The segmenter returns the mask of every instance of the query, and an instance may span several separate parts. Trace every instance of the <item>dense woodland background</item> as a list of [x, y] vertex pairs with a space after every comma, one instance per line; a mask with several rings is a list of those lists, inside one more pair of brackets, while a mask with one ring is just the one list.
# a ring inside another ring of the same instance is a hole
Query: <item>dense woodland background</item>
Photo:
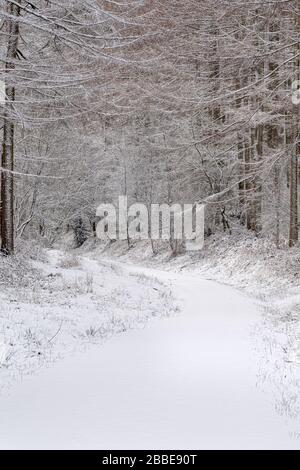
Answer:
[[[73, 229], [78, 246], [94, 232], [96, 207], [103, 202], [116, 202], [119, 195], [126, 194], [130, 202], [163, 203], [203, 201], [207, 203], [206, 236], [222, 231], [248, 230], [275, 243], [278, 247], [295, 245], [298, 240], [299, 120], [300, 104], [293, 104], [292, 96], [300, 76], [300, 1], [279, 1], [149, 0], [53, 0], [0, 0], [0, 79], [6, 87], [0, 103], [1, 173], [1, 251], [10, 255], [23, 237], [51, 245], [64, 233]], [[177, 247], [171, 243], [171, 249], [176, 253]]]

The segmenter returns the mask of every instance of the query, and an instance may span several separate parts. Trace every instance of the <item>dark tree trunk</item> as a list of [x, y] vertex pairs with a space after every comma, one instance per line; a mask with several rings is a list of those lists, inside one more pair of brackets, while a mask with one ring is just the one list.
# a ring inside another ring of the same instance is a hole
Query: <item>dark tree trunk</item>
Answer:
[[298, 155], [299, 145], [296, 145], [296, 149], [291, 158], [290, 173], [290, 216], [289, 239], [289, 246], [292, 247], [297, 243], [298, 239]]
[[1, 161], [1, 247], [2, 253], [9, 255], [13, 254], [14, 250], [14, 184], [13, 180], [14, 160], [14, 143], [15, 125], [13, 117], [14, 112], [15, 90], [15, 86], [11, 82], [13, 78], [11, 73], [15, 67], [15, 61], [17, 56], [19, 33], [19, 27], [18, 18], [21, 10], [18, 6], [8, 3], [8, 11], [10, 18], [6, 20], [8, 39], [5, 68], [7, 76], [6, 80], [5, 93], [3, 133], [3, 139]]
[[[290, 213], [289, 236], [289, 246], [292, 247], [297, 243], [299, 235], [298, 232], [298, 164], [298, 158], [300, 150], [299, 133], [299, 106], [294, 108], [294, 112], [292, 125], [293, 131], [292, 133], [293, 143], [294, 144], [291, 157], [290, 172]], [[296, 46], [296, 56], [295, 65], [296, 77], [299, 81], [300, 77], [300, 61], [299, 57], [300, 49], [300, 42]], [[299, 29], [300, 24], [300, 20], [299, 16], [295, 15], [295, 20], [296, 28]]]

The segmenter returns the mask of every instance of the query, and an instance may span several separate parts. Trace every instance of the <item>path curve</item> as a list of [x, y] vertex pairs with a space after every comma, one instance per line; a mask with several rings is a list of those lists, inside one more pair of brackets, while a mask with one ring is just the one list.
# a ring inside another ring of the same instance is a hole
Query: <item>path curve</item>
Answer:
[[181, 313], [175, 317], [156, 321], [144, 330], [131, 331], [113, 338], [104, 344], [65, 360], [14, 386], [9, 396], [0, 398], [0, 449], [195, 449], [300, 448], [300, 442], [291, 440], [283, 420], [276, 413], [269, 395], [256, 386], [258, 370], [257, 358], [254, 351], [253, 327], [261, 315], [250, 300], [233, 289], [195, 276], [127, 266], [122, 265], [125, 274], [134, 271], [152, 275], [170, 284], [181, 306]]

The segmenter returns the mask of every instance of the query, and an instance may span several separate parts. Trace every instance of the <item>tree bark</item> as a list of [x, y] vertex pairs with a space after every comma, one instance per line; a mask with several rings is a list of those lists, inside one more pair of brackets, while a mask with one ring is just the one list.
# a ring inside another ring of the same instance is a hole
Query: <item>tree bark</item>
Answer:
[[290, 175], [290, 216], [289, 239], [289, 246], [292, 247], [297, 243], [298, 239], [298, 156], [296, 152], [293, 152], [293, 155], [291, 156]]
[[13, 78], [11, 73], [15, 67], [15, 61], [17, 57], [19, 34], [19, 25], [18, 18], [20, 14], [20, 7], [13, 4], [9, 3], [8, 8], [9, 19], [6, 20], [8, 39], [5, 68], [6, 74], [5, 94], [3, 132], [3, 139], [1, 161], [1, 252], [7, 255], [13, 254], [14, 250], [14, 183], [13, 179], [14, 161], [14, 146], [15, 124], [13, 119], [15, 95], [15, 86], [12, 82]]
[[[297, 106], [294, 111], [292, 118], [292, 130], [293, 128], [292, 136], [294, 145], [292, 151], [290, 167], [290, 212], [289, 235], [289, 246], [292, 247], [298, 242], [298, 179], [298, 157], [300, 152], [299, 131], [299, 106]], [[300, 75], [300, 61], [299, 57], [300, 47], [299, 41], [296, 47], [296, 56], [295, 65], [296, 77], [299, 81]], [[300, 19], [296, 14], [295, 22], [298, 31], [300, 24]]]

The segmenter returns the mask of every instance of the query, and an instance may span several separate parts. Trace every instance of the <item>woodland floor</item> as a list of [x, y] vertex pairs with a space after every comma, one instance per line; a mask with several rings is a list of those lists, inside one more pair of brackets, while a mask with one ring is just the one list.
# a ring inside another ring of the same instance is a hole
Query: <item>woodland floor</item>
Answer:
[[56, 250], [47, 251], [44, 260], [31, 262], [41, 277], [34, 290], [29, 282], [18, 290], [6, 288], [1, 295], [2, 359], [0, 371], [2, 394], [0, 400], [0, 448], [7, 448], [231, 448], [300, 448], [299, 380], [298, 351], [285, 324], [291, 325], [289, 320], [279, 320], [288, 300], [265, 290], [266, 298], [249, 282], [256, 294], [250, 296], [241, 278], [240, 291], [219, 281], [215, 266], [210, 262], [210, 271], [199, 259], [196, 263], [184, 257], [162, 263], [161, 257], [149, 258], [148, 267], [134, 264], [135, 257], [140, 258], [141, 247], [128, 254], [118, 252], [122, 247], [114, 247], [101, 254], [97, 249], [66, 253]]

